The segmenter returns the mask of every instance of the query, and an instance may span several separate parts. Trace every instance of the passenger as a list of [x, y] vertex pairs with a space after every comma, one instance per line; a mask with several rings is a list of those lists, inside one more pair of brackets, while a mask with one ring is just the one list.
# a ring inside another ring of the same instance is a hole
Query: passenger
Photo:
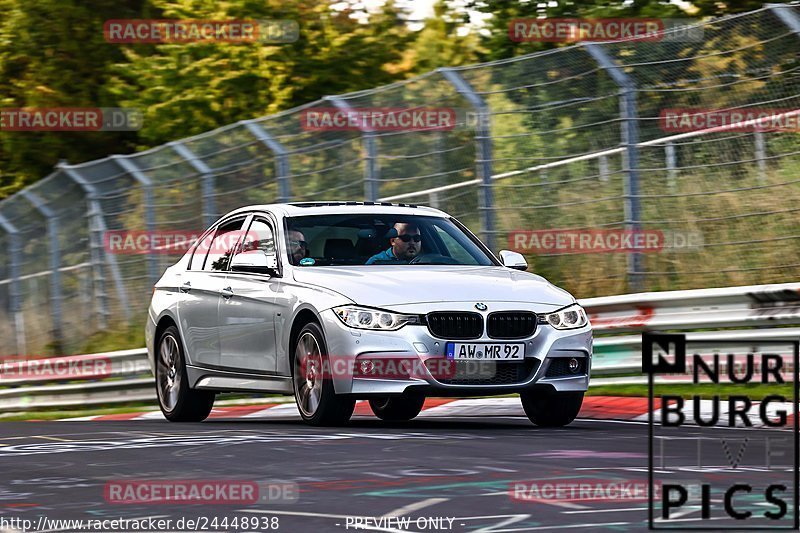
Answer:
[[308, 252], [308, 246], [303, 233], [299, 229], [291, 228], [288, 232], [288, 250], [291, 262], [295, 266], [299, 264], [300, 260], [306, 257]]

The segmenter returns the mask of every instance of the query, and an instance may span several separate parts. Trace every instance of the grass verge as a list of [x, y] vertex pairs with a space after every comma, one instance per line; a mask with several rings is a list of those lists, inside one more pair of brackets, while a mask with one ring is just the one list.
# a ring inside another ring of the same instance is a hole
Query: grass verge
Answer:
[[[697, 395], [704, 399], [712, 399], [715, 395], [725, 400], [731, 395], [744, 395], [753, 400], [758, 401], [769, 395], [776, 395], [783, 396], [788, 401], [792, 401], [794, 387], [792, 383], [783, 384], [752, 384], [742, 385], [720, 384], [670, 384], [654, 386], [654, 396], [669, 395], [675, 395], [687, 398]], [[648, 396], [648, 385], [607, 385], [590, 387], [588, 396], [611, 396], [644, 397]]]

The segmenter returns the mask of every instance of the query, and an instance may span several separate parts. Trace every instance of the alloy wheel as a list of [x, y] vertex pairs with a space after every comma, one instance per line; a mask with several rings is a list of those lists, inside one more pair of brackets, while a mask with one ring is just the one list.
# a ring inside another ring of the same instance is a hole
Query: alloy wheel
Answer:
[[163, 337], [159, 347], [159, 353], [158, 364], [159, 368], [158, 377], [159, 382], [158, 387], [159, 396], [163, 406], [168, 411], [174, 410], [178, 401], [181, 384], [180, 357], [180, 353], [176, 338], [168, 334]]
[[309, 332], [304, 332], [298, 341], [295, 352], [295, 370], [294, 375], [297, 404], [303, 415], [307, 417], [313, 417], [319, 407], [321, 398], [324, 374], [322, 353], [317, 339]]

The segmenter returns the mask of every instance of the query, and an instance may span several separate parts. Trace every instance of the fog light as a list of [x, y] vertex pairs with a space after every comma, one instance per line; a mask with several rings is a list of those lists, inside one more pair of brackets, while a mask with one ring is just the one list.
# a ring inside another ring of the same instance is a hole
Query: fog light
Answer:
[[374, 368], [373, 362], [370, 360], [365, 360], [360, 362], [360, 366], [361, 374], [363, 375], [370, 374], [373, 372]]
[[575, 358], [571, 358], [568, 363], [569, 370], [573, 373], [577, 373], [579, 369], [580, 365], [579, 361]]

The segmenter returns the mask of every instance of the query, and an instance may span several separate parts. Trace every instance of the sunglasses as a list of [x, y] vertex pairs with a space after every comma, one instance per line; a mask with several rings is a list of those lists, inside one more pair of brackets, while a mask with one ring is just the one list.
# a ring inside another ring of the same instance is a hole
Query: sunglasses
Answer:
[[290, 245], [295, 246], [306, 248], [307, 248], [307, 242], [303, 240], [292, 240], [291, 242], [290, 240]]
[[407, 243], [413, 240], [413, 241], [417, 243], [422, 241], [422, 236], [418, 234], [414, 235], [405, 234], [397, 237], [399, 239], [405, 243]]

